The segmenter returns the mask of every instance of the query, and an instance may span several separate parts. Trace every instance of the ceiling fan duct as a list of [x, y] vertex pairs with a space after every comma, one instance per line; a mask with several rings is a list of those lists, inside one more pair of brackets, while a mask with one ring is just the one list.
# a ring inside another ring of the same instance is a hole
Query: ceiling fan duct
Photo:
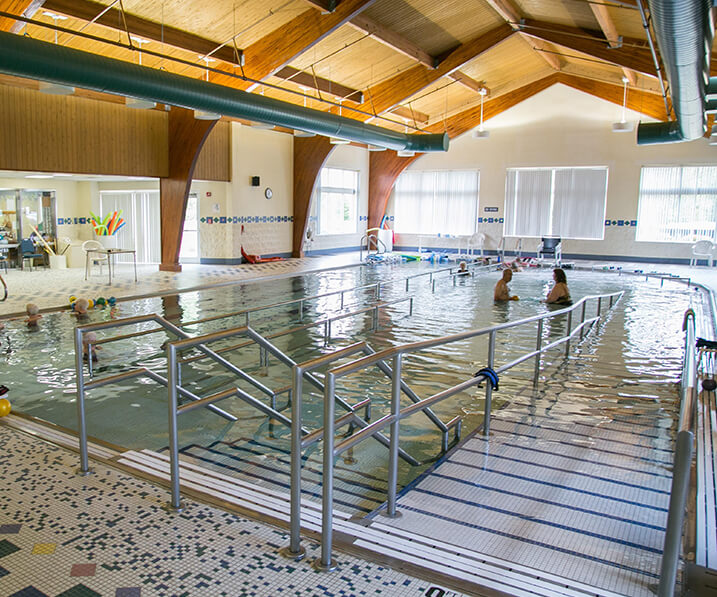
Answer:
[[711, 0], [648, 0], [657, 42], [670, 86], [670, 93], [676, 120], [665, 123], [640, 123], [637, 134], [638, 145], [689, 141], [703, 137], [707, 126], [705, 111], [706, 92], [709, 79], [710, 51], [714, 34], [713, 22], [710, 15], [712, 4]]
[[131, 97], [285, 127], [358, 142], [379, 145], [390, 149], [423, 152], [447, 151], [449, 142], [448, 134], [407, 134], [364, 123], [327, 112], [323, 112], [216, 84], [52, 44], [22, 36], [0, 32], [0, 73], [29, 78]]

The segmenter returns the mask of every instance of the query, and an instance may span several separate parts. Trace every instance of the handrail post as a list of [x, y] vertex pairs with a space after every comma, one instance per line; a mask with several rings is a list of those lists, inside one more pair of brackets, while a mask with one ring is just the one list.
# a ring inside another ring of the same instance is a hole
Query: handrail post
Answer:
[[185, 508], [181, 501], [178, 450], [177, 400], [177, 376], [176, 378], [177, 352], [175, 347], [171, 342], [167, 344], [167, 362], [168, 370], [167, 374], [168, 406], [169, 455], [170, 465], [171, 500], [165, 507], [168, 511], [180, 512]]
[[566, 331], [566, 335], [568, 338], [565, 344], [565, 355], [566, 359], [569, 355], [570, 347], [570, 337], [572, 325], [572, 315], [573, 311], [572, 310], [568, 312]]
[[375, 299], [376, 301], [380, 300], [381, 296], [381, 284], [379, 281], [377, 284], [376, 282], [375, 293]]
[[306, 551], [301, 545], [301, 476], [302, 462], [301, 443], [302, 413], [303, 369], [297, 364], [293, 367], [292, 390], [292, 412], [290, 468], [290, 545], [280, 550], [280, 555], [298, 561], [305, 557]]
[[[492, 401], [492, 385], [486, 381], [485, 405], [484, 408], [484, 436], [489, 436]], [[492, 330], [489, 335], [488, 360], [487, 366], [493, 369], [494, 362], [496, 331]]]
[[542, 339], [544, 323], [544, 319], [540, 319], [538, 322], [538, 326], [536, 348], [537, 352], [535, 359], [535, 365], [533, 381], [534, 385], [537, 385], [539, 376], [541, 359], [541, 355], [540, 351], [542, 346]]
[[245, 326], [248, 327], [249, 327], [250, 323], [250, 313], [248, 310], [245, 314]]
[[322, 484], [322, 541], [320, 558], [314, 563], [314, 567], [323, 571], [332, 571], [336, 569], [336, 563], [332, 560], [333, 508], [334, 461], [335, 421], [335, 375], [328, 371], [325, 376], [324, 403], [323, 463]]
[[435, 293], [435, 279], [432, 279], [431, 281], [432, 289], [432, 293]]
[[413, 314], [413, 304], [414, 300], [413, 297], [410, 297], [409, 300], [409, 316], [412, 316]]
[[77, 390], [76, 394], [78, 423], [78, 429], [80, 456], [80, 466], [76, 473], [82, 476], [86, 476], [92, 472], [89, 466], [88, 444], [86, 424], [85, 405], [84, 373], [83, 368], [83, 358], [82, 341], [83, 331], [79, 328], [75, 328], [74, 338], [75, 344], [75, 358], [76, 380]]
[[341, 311], [344, 307], [344, 294], [343, 290], [340, 294], [340, 309]]
[[388, 479], [388, 491], [386, 516], [390, 518], [396, 518], [402, 516], [396, 509], [399, 447], [399, 434], [400, 422], [399, 418], [402, 374], [402, 352], [394, 355], [393, 364], [391, 414], [393, 418], [390, 427], [390, 437]]
[[378, 329], [378, 321], [379, 319], [378, 306], [376, 306], [373, 311], [373, 331], [377, 331]]
[[[581, 325], [583, 324], [585, 320], [586, 308], [587, 301], [586, 301], [582, 303], [581, 312]], [[584, 327], [581, 327], [580, 332], [580, 340], [582, 340], [584, 335]]]
[[304, 301], [300, 299], [299, 304], [299, 322], [302, 322], [304, 313], [303, 314], [304, 308], [303, 310], [304, 305]]
[[408, 276], [405, 281], [406, 282], [405, 286], [405, 290], [408, 291], [409, 289], [409, 282], [410, 278]]

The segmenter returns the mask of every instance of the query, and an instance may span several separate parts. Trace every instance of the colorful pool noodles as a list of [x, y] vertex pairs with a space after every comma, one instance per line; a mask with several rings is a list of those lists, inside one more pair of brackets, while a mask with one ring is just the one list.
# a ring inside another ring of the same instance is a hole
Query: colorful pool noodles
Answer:
[[[87, 299], [89, 304], [88, 305], [88, 309], [92, 309], [96, 306], [101, 306], [103, 307], [107, 305], [112, 307], [116, 304], [117, 300], [114, 296], [107, 298], [99, 297], [95, 300], [91, 299]], [[73, 310], [75, 309], [75, 304], [79, 297], [73, 295], [69, 297], [70, 308]]]
[[113, 236], [121, 228], [125, 225], [125, 221], [122, 218], [122, 210], [118, 210], [106, 215], [102, 220], [92, 212], [90, 212], [90, 221], [97, 236]]

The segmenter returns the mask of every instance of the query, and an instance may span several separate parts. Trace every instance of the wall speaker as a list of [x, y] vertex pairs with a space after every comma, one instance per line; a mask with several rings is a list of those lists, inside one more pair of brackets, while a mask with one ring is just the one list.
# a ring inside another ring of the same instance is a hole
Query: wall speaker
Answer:
[[252, 176], [251, 179], [251, 186], [257, 187], [260, 186], [260, 177], [258, 176]]

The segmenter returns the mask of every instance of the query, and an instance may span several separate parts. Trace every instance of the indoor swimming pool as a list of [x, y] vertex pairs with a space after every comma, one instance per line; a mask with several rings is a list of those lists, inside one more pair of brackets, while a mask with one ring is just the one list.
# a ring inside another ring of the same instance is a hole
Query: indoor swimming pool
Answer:
[[[492, 302], [493, 287], [501, 273], [476, 270], [475, 275], [457, 278], [427, 263], [348, 268], [270, 281], [232, 285], [134, 301], [91, 310], [83, 325], [155, 312], [177, 324], [192, 336], [245, 325], [247, 314], [211, 319], [224, 314], [306, 297], [301, 316], [296, 303], [250, 313], [250, 326], [265, 337], [294, 327], [296, 331], [270, 340], [298, 364], [363, 339], [376, 351], [411, 342], [512, 321], [556, 309], [541, 302], [551, 284], [551, 268], [533, 269], [516, 273], [510, 287], [522, 300], [499, 305]], [[622, 403], [650, 409], [665, 433], [655, 441], [669, 442], [673, 415], [669, 409], [649, 407], [650, 402], [663, 404], [657, 388], [673, 391], [682, 358], [682, 316], [687, 307], [702, 310], [702, 293], [687, 285], [605, 272], [567, 271], [572, 298], [626, 290], [613, 312], [602, 311], [611, 326], [603, 334], [586, 342], [581, 351], [587, 356], [599, 349], [610, 354], [615, 379], [631, 378], [618, 392]], [[73, 334], [78, 319], [68, 310], [44, 315], [36, 332], [28, 329], [22, 319], [8, 322], [0, 338], [0, 381], [9, 387], [14, 410], [73, 430], [77, 428]], [[240, 472], [256, 482], [285, 486], [290, 430], [234, 397], [217, 405], [239, 418], [234, 424], [203, 408], [179, 419], [179, 446], [185, 457], [228, 474]], [[150, 380], [143, 378], [88, 391], [86, 403], [88, 435], [126, 449], [164, 451], [167, 446], [167, 390]], [[487, 343], [484, 337], [427, 350], [404, 361], [403, 378], [421, 398], [468, 378], [486, 364]], [[339, 465], [345, 476], [345, 496], [337, 498], [337, 506], [369, 513], [385, 499], [386, 448], [372, 442], [362, 444]], [[166, 375], [165, 332], [139, 335], [101, 344], [92, 374], [104, 377], [141, 366]], [[400, 482], [403, 487], [441, 456], [441, 433], [420, 413], [401, 425], [401, 446], [423, 465], [400, 465]], [[200, 397], [236, 385], [266, 403], [268, 398], [209, 359], [191, 360], [199, 353], [189, 353], [182, 369], [182, 383]], [[222, 355], [274, 392], [291, 384], [291, 369], [273, 357], [264, 363], [256, 343]], [[371, 398], [373, 419], [385, 414], [392, 381], [376, 370], [344, 379], [337, 391], [350, 405]], [[465, 436], [482, 423], [484, 391], [474, 388], [436, 406], [435, 412], [444, 422], [461, 414]], [[500, 365], [535, 348], [536, 326], [523, 326], [499, 334], [495, 362]], [[501, 408], [532, 381], [532, 362], [511, 370], [502, 380], [493, 408]], [[562, 349], [544, 356], [541, 388], [560, 386], [570, 392], [570, 380], [560, 376]], [[323, 395], [305, 386], [303, 419], [309, 431], [321, 427]], [[97, 333], [100, 340], [152, 329], [155, 324], [146, 323]], [[565, 316], [547, 322], [543, 331], [544, 343], [564, 335]], [[371, 306], [378, 304], [374, 285], [381, 281], [379, 302], [389, 304], [379, 311], [376, 330]], [[306, 325], [342, 315], [349, 315], [332, 322], [330, 340], [326, 340], [326, 325]], [[306, 471], [319, 479], [309, 462], [318, 458], [318, 447], [308, 450]], [[276, 407], [289, 415], [287, 393], [279, 394]], [[237, 338], [212, 345], [213, 350], [244, 340]], [[586, 409], [600, 410], [594, 395], [584, 405]], [[645, 380], [646, 387], [633, 388], [635, 378]], [[433, 276], [406, 277], [436, 271]], [[312, 298], [342, 290], [348, 292]], [[585, 316], [594, 316], [594, 304]]]

